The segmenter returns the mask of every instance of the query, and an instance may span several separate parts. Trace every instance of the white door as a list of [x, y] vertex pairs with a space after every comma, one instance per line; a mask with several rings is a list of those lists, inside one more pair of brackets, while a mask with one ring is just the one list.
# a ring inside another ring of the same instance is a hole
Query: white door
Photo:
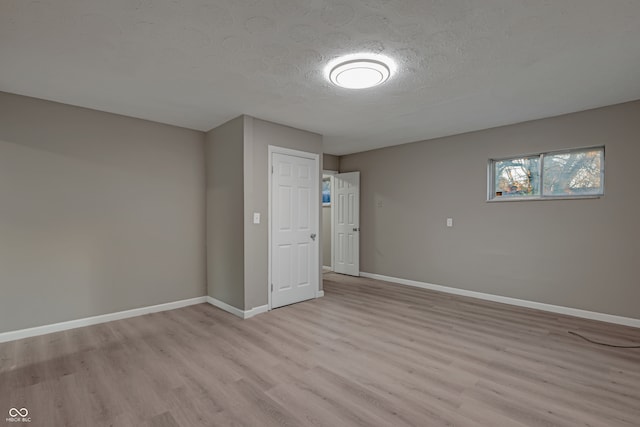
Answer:
[[272, 152], [271, 227], [271, 307], [275, 308], [316, 297], [319, 280], [319, 211], [320, 207], [318, 158], [308, 158], [295, 155]]
[[334, 264], [334, 272], [356, 276], [360, 276], [359, 263], [359, 204], [360, 198], [359, 194], [360, 172], [352, 172], [333, 175], [332, 199], [333, 207], [333, 224], [334, 233], [332, 237]]

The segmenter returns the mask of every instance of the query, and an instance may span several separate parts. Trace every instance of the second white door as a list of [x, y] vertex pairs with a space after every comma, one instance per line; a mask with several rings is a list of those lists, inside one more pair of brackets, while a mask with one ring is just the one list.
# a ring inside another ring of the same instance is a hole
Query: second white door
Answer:
[[332, 202], [333, 206], [333, 234], [332, 238], [334, 263], [334, 272], [356, 276], [360, 276], [359, 263], [359, 236], [360, 232], [359, 215], [359, 194], [360, 172], [340, 173], [333, 176]]
[[272, 200], [271, 249], [271, 307], [275, 308], [316, 297], [319, 279], [318, 233], [319, 223], [319, 179], [317, 159], [288, 154], [272, 152], [272, 183], [271, 196]]

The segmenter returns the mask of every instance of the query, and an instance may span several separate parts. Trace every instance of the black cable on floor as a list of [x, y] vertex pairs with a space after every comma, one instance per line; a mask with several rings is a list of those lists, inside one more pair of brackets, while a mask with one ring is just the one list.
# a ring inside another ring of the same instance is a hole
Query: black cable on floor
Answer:
[[592, 340], [576, 332], [570, 331], [568, 331], [568, 333], [579, 337], [588, 342], [599, 345], [617, 348], [634, 349], [640, 348], [640, 345], [626, 346], [609, 344]]

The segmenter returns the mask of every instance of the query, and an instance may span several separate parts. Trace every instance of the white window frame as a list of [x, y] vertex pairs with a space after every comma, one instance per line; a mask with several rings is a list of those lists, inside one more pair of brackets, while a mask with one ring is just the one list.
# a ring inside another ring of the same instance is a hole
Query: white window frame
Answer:
[[[576, 148], [513, 156], [494, 158], [489, 159], [487, 169], [487, 202], [504, 202], [527, 201], [581, 199], [595, 199], [602, 198], [605, 193], [605, 162], [606, 156], [605, 145], [600, 146], [596, 146]], [[567, 154], [578, 152], [588, 151], [589, 150], [602, 150], [601, 180], [600, 193], [596, 194], [582, 195], [544, 195], [544, 161], [545, 157], [550, 155]], [[495, 196], [495, 166], [497, 162], [513, 159], [528, 158], [532, 158], [539, 157], [538, 167], [539, 179], [539, 195], [517, 197], [513, 196], [505, 197]]]

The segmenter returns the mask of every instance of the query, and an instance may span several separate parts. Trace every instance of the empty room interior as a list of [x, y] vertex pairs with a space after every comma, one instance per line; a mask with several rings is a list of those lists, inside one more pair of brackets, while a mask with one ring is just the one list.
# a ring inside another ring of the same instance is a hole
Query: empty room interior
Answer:
[[640, 426], [640, 190], [640, 24], [640, 2], [631, 0], [516, 1], [512, 0], [165, 0], [102, 1], [4, 0], [0, 1], [0, 426], [395, 426]]

